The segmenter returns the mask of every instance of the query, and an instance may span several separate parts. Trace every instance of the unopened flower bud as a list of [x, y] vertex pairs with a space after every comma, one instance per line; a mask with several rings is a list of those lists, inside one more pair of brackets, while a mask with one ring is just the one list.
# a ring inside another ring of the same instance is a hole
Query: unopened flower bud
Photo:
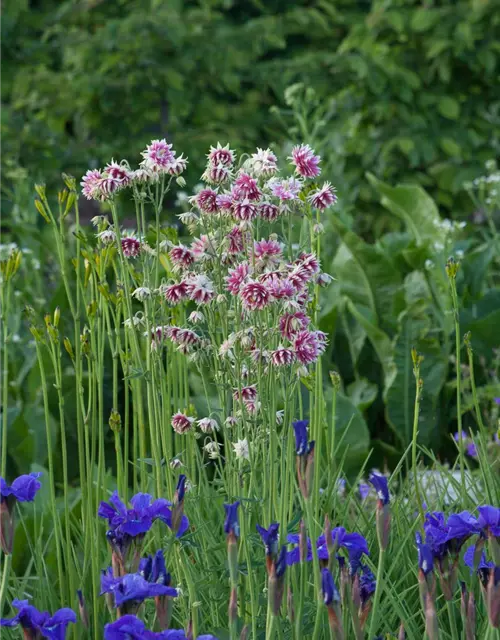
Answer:
[[53, 323], [55, 327], [59, 327], [58, 326], [60, 319], [60, 308], [61, 307], [57, 306], [54, 312], [54, 316]]
[[89, 628], [89, 623], [88, 614], [86, 606], [85, 599], [81, 590], [78, 590], [77, 593], [79, 604], [79, 612], [81, 621], [84, 628], [87, 629]]
[[119, 433], [121, 430], [121, 417], [119, 413], [119, 412], [114, 409], [111, 412], [109, 419], [109, 425], [111, 429], [114, 433]]
[[68, 354], [73, 361], [74, 359], [74, 354], [72, 346], [70, 341], [68, 337], [65, 337], [63, 341], [64, 346]]

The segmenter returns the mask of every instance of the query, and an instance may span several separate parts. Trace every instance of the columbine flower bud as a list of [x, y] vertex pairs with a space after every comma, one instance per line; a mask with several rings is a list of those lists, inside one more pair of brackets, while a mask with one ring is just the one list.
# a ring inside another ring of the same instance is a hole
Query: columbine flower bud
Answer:
[[74, 359], [74, 354], [71, 343], [68, 337], [65, 337], [63, 341], [64, 346], [68, 354], [73, 361]]
[[380, 549], [384, 550], [388, 547], [390, 528], [390, 520], [391, 518], [389, 500], [390, 501], [387, 479], [383, 476], [372, 472], [369, 477], [369, 481], [377, 492], [378, 499], [376, 517], [377, 533]]

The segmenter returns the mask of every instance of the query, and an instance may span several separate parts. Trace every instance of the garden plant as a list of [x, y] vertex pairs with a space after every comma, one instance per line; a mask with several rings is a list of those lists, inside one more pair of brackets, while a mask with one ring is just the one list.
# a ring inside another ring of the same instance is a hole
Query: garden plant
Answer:
[[[176, 225], [164, 213], [173, 186], [185, 189], [188, 160], [163, 139], [148, 144], [138, 165], [111, 160], [102, 170], [90, 169], [80, 182], [66, 174], [55, 204], [45, 185], [37, 185], [35, 205], [53, 249], [49, 267], [57, 276], [57, 303], [42, 318], [33, 304], [17, 295], [19, 283], [30, 275], [30, 253], [8, 246], [2, 264], [2, 412], [0, 510], [0, 613], [2, 638], [206, 639], [477, 639], [500, 638], [500, 515], [498, 353], [493, 353], [498, 307], [495, 265], [498, 243], [494, 217], [499, 176], [492, 163], [484, 180], [467, 185], [488, 219], [488, 231], [465, 250], [459, 249], [463, 225], [441, 219], [436, 205], [419, 185], [388, 186], [369, 173], [368, 178], [391, 219], [390, 227], [373, 245], [362, 239], [340, 210], [335, 188], [322, 178], [321, 159], [308, 143], [295, 145], [285, 160], [268, 148], [239, 156], [230, 144], [211, 146], [200, 184], [183, 200]], [[453, 405], [456, 437], [447, 436], [448, 463], [439, 460], [431, 446], [441, 415]], [[372, 455], [365, 417], [383, 399], [388, 438], [379, 440]], [[18, 330], [27, 323], [34, 346], [33, 360], [12, 376]], [[80, 193], [101, 206], [90, 228], [80, 224]], [[352, 380], [347, 388], [338, 369], [330, 370], [324, 354], [333, 355]], [[40, 463], [21, 469], [27, 449]], [[44, 281], [34, 275], [32, 287], [43, 293]], [[41, 398], [37, 409], [25, 400], [30, 394]], [[43, 426], [43, 433], [33, 431], [32, 419]], [[489, 279], [492, 289], [485, 295], [483, 281]]]

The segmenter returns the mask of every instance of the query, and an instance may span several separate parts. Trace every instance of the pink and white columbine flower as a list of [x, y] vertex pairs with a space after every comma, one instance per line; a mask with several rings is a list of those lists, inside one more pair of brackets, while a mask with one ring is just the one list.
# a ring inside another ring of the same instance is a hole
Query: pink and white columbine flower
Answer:
[[258, 200], [260, 197], [261, 193], [256, 179], [253, 178], [249, 175], [243, 172], [235, 179], [233, 187], [233, 194], [236, 199], [241, 200], [239, 199]]
[[149, 169], [155, 172], [160, 172], [167, 171], [169, 167], [175, 160], [175, 152], [172, 151], [172, 144], [168, 144], [165, 139], [160, 140], [153, 140], [141, 154], [144, 159], [143, 164]]
[[251, 280], [242, 286], [239, 293], [244, 307], [248, 310], [253, 311], [258, 310], [262, 310], [272, 302], [272, 297], [267, 287], [259, 281]]
[[112, 228], [108, 228], [104, 230], [95, 235], [104, 245], [109, 245], [114, 243], [116, 239], [116, 234]]
[[233, 255], [239, 253], [243, 250], [243, 233], [238, 226], [234, 226], [231, 230], [226, 236], [228, 252]]
[[177, 304], [188, 297], [188, 288], [185, 282], [181, 281], [181, 282], [168, 285], [164, 287], [163, 292], [166, 300], [169, 304], [173, 305]]
[[308, 144], [302, 144], [304, 145], [295, 146], [292, 151], [291, 161], [295, 166], [296, 173], [305, 178], [313, 178], [319, 176], [321, 170], [319, 166], [320, 156], [315, 155], [314, 152]]
[[129, 237], [123, 237], [121, 240], [121, 244], [124, 257], [129, 258], [134, 258], [138, 256], [141, 250], [141, 242], [136, 238], [131, 236]]
[[277, 219], [281, 213], [279, 207], [276, 205], [268, 202], [264, 202], [259, 205], [258, 212], [261, 218], [270, 222], [271, 222]]
[[179, 434], [184, 434], [190, 430], [195, 419], [186, 415], [180, 412], [173, 415], [171, 420], [171, 424], [175, 432]]
[[207, 235], [203, 234], [199, 238], [195, 238], [191, 244], [190, 249], [194, 257], [195, 261], [200, 261], [206, 257], [207, 252], [209, 248], [214, 249], [213, 242]]
[[178, 345], [179, 349], [182, 353], [187, 353], [191, 351], [192, 347], [198, 346], [201, 342], [201, 338], [193, 331], [189, 329], [183, 328], [176, 328], [178, 331], [168, 332], [171, 341]]
[[246, 198], [240, 201], [233, 201], [233, 215], [235, 219], [242, 221], [251, 221], [257, 216], [258, 212], [257, 206]]
[[172, 248], [169, 253], [170, 259], [173, 265], [174, 270], [188, 269], [192, 265], [194, 261], [194, 257], [192, 251], [188, 248], [182, 244]]
[[224, 166], [230, 166], [234, 163], [235, 157], [235, 153], [229, 149], [229, 144], [222, 147], [218, 141], [217, 147], [211, 147], [208, 156], [209, 163], [216, 165], [221, 164]]
[[321, 189], [314, 191], [307, 196], [307, 199], [311, 205], [313, 207], [320, 210], [323, 210], [333, 205], [337, 202], [337, 196], [335, 192], [335, 188], [331, 186], [330, 182], [325, 182], [321, 188]]
[[256, 385], [251, 385], [246, 387], [242, 387], [241, 392], [237, 389], [233, 391], [233, 397], [235, 401], [239, 401], [241, 397], [242, 402], [246, 403], [251, 402], [256, 402], [258, 395]]
[[282, 254], [282, 247], [277, 241], [268, 239], [269, 240], [262, 240], [254, 243], [254, 254], [264, 266], [271, 267], [279, 262], [279, 259]]
[[82, 188], [82, 194], [89, 200], [100, 200], [102, 196], [101, 183], [103, 176], [100, 170], [95, 169], [87, 171], [85, 175], [82, 178], [81, 184]]
[[233, 203], [233, 199], [232, 194], [228, 193], [225, 193], [217, 195], [216, 202], [218, 209], [224, 214], [228, 214], [232, 212]]
[[214, 213], [218, 211], [217, 198], [217, 192], [210, 188], [204, 188], [196, 195], [190, 198], [190, 202], [194, 203], [202, 212], [207, 213]]
[[188, 281], [187, 280], [189, 298], [198, 304], [205, 304], [211, 301], [215, 294], [215, 293], [212, 281], [204, 274], [200, 274], [190, 277]]
[[305, 269], [311, 276], [319, 273], [320, 269], [319, 261], [316, 255], [312, 253], [308, 254], [304, 253], [299, 256], [297, 263]]
[[296, 357], [299, 362], [304, 365], [310, 364], [316, 361], [322, 352], [322, 347], [315, 332], [311, 332], [307, 330], [302, 330], [295, 335], [294, 344], [293, 344]]
[[105, 168], [104, 172], [107, 176], [115, 181], [119, 181], [120, 187], [125, 187], [130, 185], [133, 177], [133, 173], [127, 167], [112, 160]]
[[208, 417], [207, 417], [197, 420], [197, 424], [200, 428], [203, 433], [211, 433], [219, 429], [219, 425], [215, 419]]
[[292, 340], [296, 334], [307, 328], [310, 322], [310, 318], [302, 311], [296, 311], [298, 312], [284, 314], [279, 320], [279, 329], [282, 336], [288, 340]]
[[278, 170], [276, 155], [269, 149], [262, 150], [264, 149], [257, 148], [257, 153], [252, 154], [248, 162], [248, 166], [250, 167], [253, 174], [258, 177], [270, 177], [276, 174]]
[[276, 275], [273, 275], [273, 277], [266, 281], [266, 285], [274, 298], [278, 300], [283, 299], [289, 300], [293, 298], [297, 292], [296, 288], [291, 281], [287, 278], [280, 278]]
[[295, 360], [295, 356], [294, 352], [290, 349], [281, 346], [272, 352], [271, 356], [271, 360], [274, 365], [279, 367], [284, 366], [288, 366], [292, 364]]
[[220, 184], [227, 181], [231, 178], [232, 173], [230, 168], [220, 163], [216, 165], [209, 163], [205, 171], [202, 176], [203, 180], [209, 183], [216, 184]]
[[303, 289], [311, 279], [313, 275], [310, 271], [301, 264], [297, 264], [299, 265], [295, 265], [288, 275], [289, 279], [296, 288], [298, 290]]
[[226, 289], [234, 295], [238, 295], [240, 291], [241, 286], [245, 283], [249, 276], [250, 272], [250, 265], [246, 262], [242, 262], [234, 268], [229, 270], [229, 275], [225, 278], [226, 282]]
[[302, 182], [294, 178], [290, 178], [286, 180], [278, 180], [274, 178], [268, 181], [268, 185], [273, 195], [278, 198], [283, 202], [297, 200], [302, 187]]
[[173, 159], [168, 165], [166, 169], [168, 174], [174, 176], [178, 176], [182, 174], [187, 168], [188, 161], [182, 154], [178, 157]]
[[326, 333], [319, 330], [314, 331], [315, 334], [319, 345], [320, 353], [324, 353], [326, 349], [326, 347], [328, 343], [328, 337]]

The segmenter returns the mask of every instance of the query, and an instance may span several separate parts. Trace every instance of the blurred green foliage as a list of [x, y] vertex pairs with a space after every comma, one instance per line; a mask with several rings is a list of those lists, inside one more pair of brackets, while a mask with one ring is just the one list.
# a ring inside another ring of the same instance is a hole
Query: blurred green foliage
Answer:
[[[500, 155], [500, 93], [498, 89], [500, 49], [500, 0], [277, 0], [238, 2], [234, 0], [17, 0], [4, 5], [2, 25], [2, 122], [4, 183], [17, 179], [20, 167], [27, 170], [31, 179], [55, 177], [63, 170], [80, 176], [88, 167], [101, 166], [112, 157], [133, 159], [152, 137], [167, 137], [190, 158], [192, 175], [199, 176], [208, 146], [219, 139], [243, 150], [315, 134], [344, 199], [366, 215], [374, 216], [373, 193], [363, 176], [367, 170], [389, 183], [419, 181], [445, 210], [464, 213], [471, 206], [461, 189], [464, 182], [479, 174], [487, 159]], [[287, 87], [298, 82], [312, 89], [320, 117], [314, 132], [295, 125], [283, 96]], [[273, 106], [281, 118], [269, 112]]]

